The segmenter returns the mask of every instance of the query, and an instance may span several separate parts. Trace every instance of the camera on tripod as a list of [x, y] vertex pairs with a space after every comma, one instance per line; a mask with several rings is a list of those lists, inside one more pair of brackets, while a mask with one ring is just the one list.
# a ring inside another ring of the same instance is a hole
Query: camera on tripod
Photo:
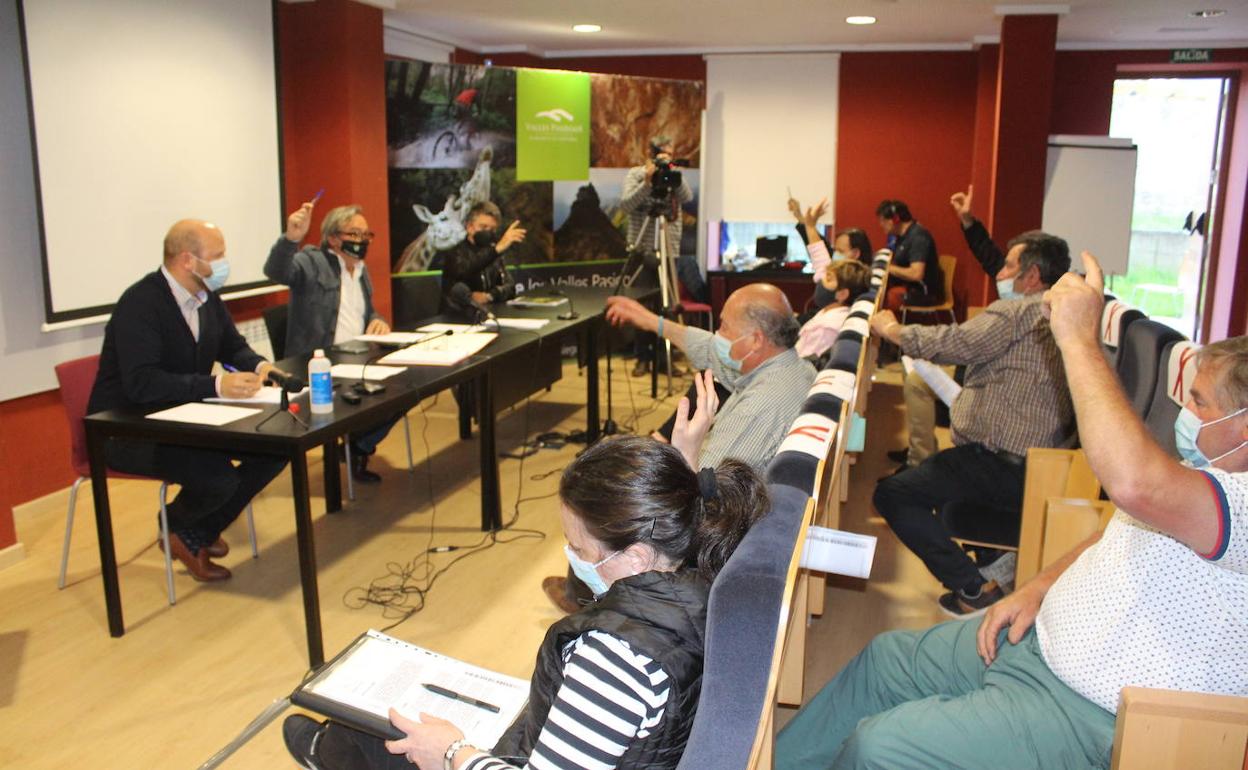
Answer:
[[666, 159], [657, 155], [651, 160], [656, 169], [650, 176], [651, 196], [657, 199], [665, 199], [675, 190], [679, 188], [682, 182], [682, 173], [676, 167], [686, 167], [690, 165], [688, 159]]

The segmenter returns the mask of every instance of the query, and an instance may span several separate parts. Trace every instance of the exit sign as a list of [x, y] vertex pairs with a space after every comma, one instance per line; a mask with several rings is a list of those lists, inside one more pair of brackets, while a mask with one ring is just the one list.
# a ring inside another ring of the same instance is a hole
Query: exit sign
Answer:
[[1177, 49], [1172, 51], [1171, 63], [1207, 63], [1212, 61], [1212, 49]]

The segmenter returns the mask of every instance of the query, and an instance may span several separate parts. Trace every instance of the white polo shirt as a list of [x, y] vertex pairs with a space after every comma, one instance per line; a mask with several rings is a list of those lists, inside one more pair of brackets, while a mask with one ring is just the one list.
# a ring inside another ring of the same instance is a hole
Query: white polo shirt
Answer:
[[1248, 474], [1211, 469], [1204, 471], [1219, 509], [1219, 538], [1212, 552], [1200, 555], [1173, 538], [1118, 510], [1098, 543], [1087, 549], [1060, 577], [1045, 597], [1035, 625], [1042, 655], [1051, 670], [1073, 690], [1112, 713], [1116, 713], [1121, 689], [1127, 685], [1243, 696], [1248, 695]]
[[366, 326], [365, 311], [365, 303], [362, 282], [365, 266], [361, 261], [352, 275], [344, 259], [340, 256], [335, 255], [340, 265], [340, 289], [338, 314], [333, 344], [337, 345], [353, 339], [364, 332]]

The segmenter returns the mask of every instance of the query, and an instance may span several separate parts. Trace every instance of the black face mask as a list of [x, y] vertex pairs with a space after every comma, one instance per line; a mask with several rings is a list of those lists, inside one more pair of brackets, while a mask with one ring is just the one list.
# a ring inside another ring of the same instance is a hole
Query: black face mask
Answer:
[[369, 245], [368, 241], [353, 242], [353, 241], [342, 240], [339, 249], [344, 253], [361, 260], [365, 259]]
[[497, 234], [493, 229], [484, 229], [476, 232], [472, 235], [471, 240], [473, 244], [478, 247], [487, 247], [495, 245], [498, 239]]
[[826, 288], [821, 281], [815, 284], [814, 299], [814, 303], [816, 307], [821, 309], [836, 303], [836, 292], [831, 291]]

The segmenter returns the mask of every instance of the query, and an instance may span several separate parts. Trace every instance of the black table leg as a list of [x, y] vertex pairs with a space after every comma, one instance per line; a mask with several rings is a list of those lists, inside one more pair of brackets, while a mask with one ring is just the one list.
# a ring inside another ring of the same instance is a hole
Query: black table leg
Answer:
[[297, 540], [308, 650], [310, 668], [319, 668], [324, 662], [324, 656], [320, 614], [314, 538], [311, 518], [310, 495], [306, 454], [297, 450], [290, 457]]
[[[341, 511], [342, 505], [341, 476], [337, 440], [335, 439], [323, 444], [323, 455], [324, 493], [327, 512], [332, 513]], [[304, 462], [306, 475], [306, 457]], [[343, 440], [349, 440], [345, 435]]]
[[107, 467], [105, 453], [106, 438], [101, 437], [88, 423], [86, 432], [99, 551], [109, 630], [111, 637], [122, 637], [125, 632], [113, 533], [111, 522], [111, 512], [107, 482]]
[[599, 362], [598, 339], [598, 325], [593, 322], [586, 324], [585, 365], [587, 369], [587, 426], [586, 435], [587, 445], [592, 444], [598, 440], [600, 432], [599, 417]]
[[501, 497], [495, 435], [495, 417], [493, 403], [493, 390], [488, 366], [476, 380], [475, 385], [477, 404], [480, 451], [481, 499], [482, 532], [500, 529], [502, 525], [501, 508]]

